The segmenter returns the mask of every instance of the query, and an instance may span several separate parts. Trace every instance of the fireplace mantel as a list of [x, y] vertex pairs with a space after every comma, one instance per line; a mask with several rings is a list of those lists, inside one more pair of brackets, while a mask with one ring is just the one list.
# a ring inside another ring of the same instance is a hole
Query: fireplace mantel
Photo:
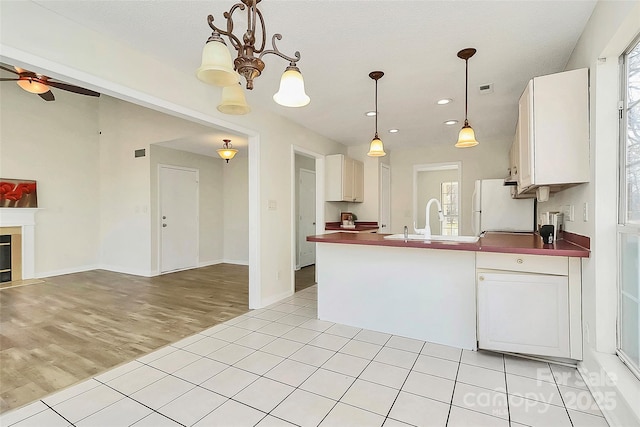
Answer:
[[39, 208], [0, 208], [0, 227], [22, 227], [22, 279], [30, 279], [35, 277], [35, 214], [42, 209]]

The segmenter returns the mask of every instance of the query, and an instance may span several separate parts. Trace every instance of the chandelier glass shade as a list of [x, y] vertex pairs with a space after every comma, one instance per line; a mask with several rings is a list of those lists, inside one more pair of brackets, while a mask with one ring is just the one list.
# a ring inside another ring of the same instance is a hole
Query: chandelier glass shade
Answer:
[[[254, 79], [260, 76], [266, 66], [261, 57], [268, 54], [274, 54], [290, 62], [281, 79], [280, 90], [272, 97], [278, 104], [291, 107], [300, 107], [308, 104], [310, 100], [305, 91], [302, 75], [296, 65], [300, 58], [300, 54], [297, 50], [292, 58], [280, 52], [276, 44], [276, 40], [281, 40], [282, 36], [276, 33], [272, 37], [272, 49], [266, 49], [266, 30], [263, 16], [257, 5], [262, 0], [241, 0], [241, 2], [234, 4], [229, 11], [224, 13], [226, 30], [214, 25], [214, 18], [210, 14], [207, 19], [209, 26], [213, 31], [203, 49], [202, 62], [196, 73], [200, 80], [209, 84], [225, 87], [235, 85], [238, 81], [238, 74], [246, 80], [246, 89], [252, 90], [254, 86]], [[233, 33], [234, 29], [233, 15], [236, 10], [247, 11], [247, 28], [240, 38]], [[235, 60], [231, 61], [231, 55], [222, 36], [226, 36], [237, 53]]]
[[233, 158], [238, 152], [238, 150], [233, 148], [230, 140], [228, 139], [224, 139], [223, 142], [224, 142], [223, 147], [217, 150], [218, 155], [228, 163], [230, 159], [234, 159]]
[[370, 144], [370, 149], [367, 155], [373, 157], [380, 157], [386, 155], [383, 144], [382, 140], [378, 137], [378, 102], [377, 104], [378, 99], [377, 88], [378, 80], [384, 76], [384, 72], [380, 71], [374, 71], [369, 74], [369, 77], [375, 81], [375, 134]]
[[250, 106], [247, 104], [243, 88], [239, 81], [234, 85], [223, 87], [222, 92], [221, 103], [216, 107], [219, 111], [225, 114], [236, 115], [241, 115], [249, 113], [251, 110]]
[[305, 106], [310, 103], [310, 98], [305, 92], [303, 78], [298, 68], [292, 62], [282, 75], [279, 90], [273, 97], [274, 101], [279, 104], [288, 107], [300, 107]]
[[458, 140], [454, 146], [458, 148], [467, 148], [475, 146], [479, 144], [475, 137], [475, 133], [471, 126], [469, 125], [467, 117], [468, 103], [468, 60], [476, 53], [476, 49], [472, 48], [467, 48], [458, 52], [457, 56], [461, 59], [465, 60], [465, 119], [463, 127], [460, 131]]

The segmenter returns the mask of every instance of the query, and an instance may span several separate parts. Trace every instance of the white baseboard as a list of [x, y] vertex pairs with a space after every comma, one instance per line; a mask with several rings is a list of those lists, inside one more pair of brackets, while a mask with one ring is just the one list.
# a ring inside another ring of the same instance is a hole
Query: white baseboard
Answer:
[[220, 264], [226, 261], [219, 259], [217, 260], [199, 261], [198, 266], [198, 268], [203, 267]]
[[248, 260], [239, 260], [225, 259], [224, 258], [223, 263], [231, 264], [248, 266], [249, 264]]
[[640, 387], [640, 382], [622, 362], [616, 355], [597, 352], [590, 348], [586, 347], [584, 353], [584, 360], [578, 364], [578, 369], [589, 389], [599, 403], [600, 408], [605, 418], [611, 427], [640, 426]]
[[275, 303], [290, 296], [295, 293], [291, 290], [275, 295], [272, 296], [262, 300], [261, 302], [261, 306], [257, 308], [263, 308], [270, 305]]
[[101, 269], [109, 271], [127, 274], [145, 277], [152, 277], [158, 274], [153, 271], [149, 270], [142, 270], [127, 268], [122, 268], [124, 267], [103, 264], [94, 268]]
[[38, 279], [69, 274], [89, 271], [101, 268], [97, 265], [84, 265], [86, 266], [81, 266], [62, 269], [50, 271], [43, 272], [39, 272], [34, 275], [34, 278], [38, 278]]

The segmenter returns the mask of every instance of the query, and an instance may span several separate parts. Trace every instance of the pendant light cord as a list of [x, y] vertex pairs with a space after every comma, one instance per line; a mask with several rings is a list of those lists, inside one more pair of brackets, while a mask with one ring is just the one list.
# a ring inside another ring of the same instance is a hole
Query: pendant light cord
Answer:
[[467, 116], [468, 96], [468, 59], [465, 59], [465, 121], [464, 125], [467, 126], [468, 124]]
[[378, 83], [378, 79], [376, 79], [375, 83], [375, 113], [376, 111], [375, 120], [375, 126], [376, 128], [375, 137], [378, 138], [378, 131], [377, 127], [378, 121], [378, 89], [377, 85]]

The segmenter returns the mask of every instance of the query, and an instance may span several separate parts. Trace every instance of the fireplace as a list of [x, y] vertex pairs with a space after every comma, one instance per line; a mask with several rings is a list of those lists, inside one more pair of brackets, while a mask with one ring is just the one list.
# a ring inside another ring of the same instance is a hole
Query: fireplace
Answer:
[[0, 235], [0, 283], [12, 281], [12, 266], [11, 235]]
[[0, 270], [2, 277], [0, 281], [4, 282], [6, 277], [6, 269], [4, 264], [7, 256], [5, 251], [9, 248], [10, 268], [10, 281], [14, 281], [35, 278], [35, 215], [39, 208], [0, 208], [0, 236], [10, 236], [10, 245], [5, 244], [7, 238], [3, 237], [0, 244], [2, 244], [2, 262]]

